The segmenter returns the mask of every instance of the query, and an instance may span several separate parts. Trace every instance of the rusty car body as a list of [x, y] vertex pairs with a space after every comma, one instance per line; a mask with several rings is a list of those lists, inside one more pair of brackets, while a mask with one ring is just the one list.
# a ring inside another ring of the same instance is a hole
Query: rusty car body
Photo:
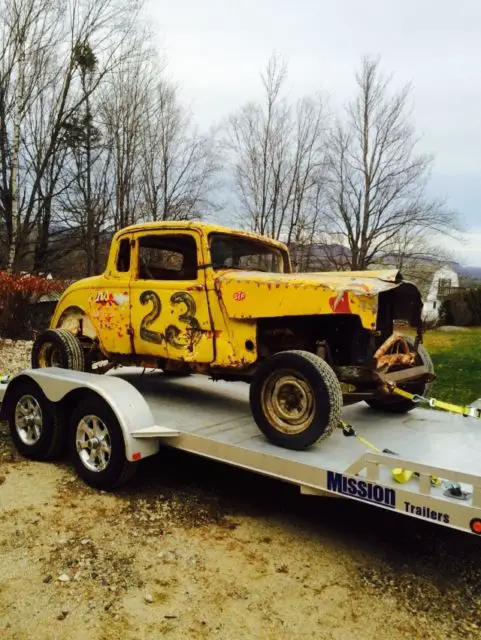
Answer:
[[[374, 408], [392, 411], [407, 411], [412, 403], [388, 396], [387, 383], [394, 381], [422, 393], [434, 376], [429, 357], [422, 346], [421, 316], [422, 300], [418, 288], [395, 270], [352, 272], [293, 273], [287, 245], [262, 236], [201, 222], [143, 223], [125, 228], [115, 234], [104, 274], [78, 281], [65, 291], [51, 320], [50, 329], [38, 337], [32, 350], [33, 367], [58, 366], [102, 372], [119, 365], [136, 365], [162, 369], [166, 375], [206, 374], [215, 379], [242, 380], [251, 383], [251, 407], [259, 428], [276, 444], [292, 448], [305, 448], [329, 434], [339, 421], [342, 404], [365, 400]], [[399, 326], [412, 327], [413, 333], [404, 335], [396, 330]]]

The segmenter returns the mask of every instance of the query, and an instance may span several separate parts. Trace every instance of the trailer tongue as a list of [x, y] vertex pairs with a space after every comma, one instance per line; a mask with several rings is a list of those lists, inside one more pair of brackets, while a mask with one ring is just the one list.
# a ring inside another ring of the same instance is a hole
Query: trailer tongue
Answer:
[[[176, 379], [127, 367], [105, 376], [54, 368], [26, 370], [0, 387], [1, 417], [8, 420], [13, 439], [20, 452], [28, 458], [46, 460], [66, 441], [78, 473], [89, 485], [109, 490], [127, 480], [135, 470], [139, 461], [158, 452], [160, 446], [168, 446], [236, 466], [298, 485], [303, 494], [345, 497], [474, 534], [481, 534], [481, 423], [463, 416], [480, 417], [477, 407], [462, 408], [461, 415], [418, 408], [404, 415], [376, 414], [359, 404], [343, 408], [343, 426], [328, 439], [302, 452], [274, 446], [258, 431], [251, 415], [246, 384], [232, 382], [212, 383], [202, 376]], [[452, 411], [454, 406], [441, 403], [443, 408]]]

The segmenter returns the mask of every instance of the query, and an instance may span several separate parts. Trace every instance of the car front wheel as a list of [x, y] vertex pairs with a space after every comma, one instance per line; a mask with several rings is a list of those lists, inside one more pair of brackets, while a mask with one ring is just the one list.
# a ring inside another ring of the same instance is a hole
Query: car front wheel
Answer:
[[288, 449], [301, 450], [309, 447], [319, 440], [327, 438], [340, 423], [343, 400], [340, 384], [332, 368], [323, 360], [310, 352], [294, 350], [278, 353], [261, 363], [253, 377], [250, 388], [250, 403], [253, 416], [259, 428], [272, 443]]

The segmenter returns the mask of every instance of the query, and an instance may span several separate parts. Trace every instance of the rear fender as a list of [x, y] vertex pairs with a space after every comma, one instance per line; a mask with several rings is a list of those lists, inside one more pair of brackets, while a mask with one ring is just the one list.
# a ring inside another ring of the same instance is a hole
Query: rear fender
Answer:
[[81, 334], [93, 340], [94, 340], [98, 337], [98, 333], [92, 320], [86, 312], [77, 306], [69, 306], [59, 315], [57, 319], [54, 318], [51, 328], [63, 328], [75, 334]]

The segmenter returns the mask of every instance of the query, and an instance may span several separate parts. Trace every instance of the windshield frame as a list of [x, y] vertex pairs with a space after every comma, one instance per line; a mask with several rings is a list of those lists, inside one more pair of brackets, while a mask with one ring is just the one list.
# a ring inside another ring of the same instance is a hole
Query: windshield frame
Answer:
[[[251, 272], [256, 272], [277, 274], [290, 273], [290, 267], [289, 256], [287, 250], [275, 244], [260, 238], [240, 234], [230, 233], [226, 233], [214, 231], [208, 235], [208, 243], [211, 260], [214, 271], [218, 271], [239, 270]], [[244, 267], [229, 266], [215, 267], [214, 260], [212, 253], [212, 244], [217, 239], [224, 239], [227, 241], [231, 241], [240, 243], [244, 242], [250, 245], [256, 245], [264, 249], [267, 249], [266, 253], [278, 256], [279, 271], [267, 271], [260, 269], [256, 269]]]

